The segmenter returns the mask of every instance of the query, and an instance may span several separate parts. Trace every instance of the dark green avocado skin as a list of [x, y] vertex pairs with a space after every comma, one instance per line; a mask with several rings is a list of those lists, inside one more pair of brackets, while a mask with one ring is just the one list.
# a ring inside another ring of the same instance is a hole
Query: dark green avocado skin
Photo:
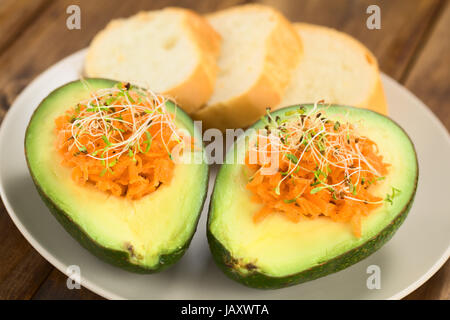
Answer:
[[[39, 183], [35, 178], [31, 170], [28, 160], [28, 156], [26, 156], [27, 163], [32, 179], [39, 194], [43, 201], [57, 220], [71, 236], [77, 240], [83, 247], [102, 260], [106, 262], [131, 272], [145, 274], [149, 274], [162, 271], [177, 262], [182, 257], [189, 246], [196, 229], [185, 243], [182, 247], [177, 248], [169, 254], [160, 255], [159, 263], [155, 266], [151, 268], [146, 268], [145, 266], [136, 264], [130, 261], [130, 253], [124, 251], [114, 250], [101, 245], [89, 236], [78, 224], [73, 221], [67, 213], [66, 213], [53, 202], [47, 196], [42, 190]], [[201, 205], [197, 215], [196, 226], [197, 227], [201, 212], [206, 198], [207, 190], [207, 183], [205, 183], [205, 189], [202, 194]], [[105, 88], [113, 86], [117, 82], [112, 80], [94, 78], [96, 79], [85, 79], [88, 81], [100, 81], [105, 83]], [[54, 90], [48, 97], [43, 100], [50, 98], [54, 92], [60, 90], [74, 82], [71, 82]], [[176, 112], [183, 115], [186, 119], [190, 119], [188, 115], [180, 108]], [[209, 167], [206, 177], [206, 181], [209, 181]], [[25, 135], [26, 140], [28, 129]]]
[[[246, 286], [259, 289], [279, 289], [299, 284], [319, 278], [342, 270], [366, 258], [383, 246], [388, 241], [389, 241], [406, 218], [413, 203], [415, 193], [417, 189], [418, 175], [418, 170], [414, 184], [414, 192], [409, 202], [398, 214], [382, 231], [361, 245], [340, 255], [301, 272], [282, 277], [275, 277], [266, 275], [251, 268], [246, 273], [242, 273], [237, 266], [237, 261], [215, 236], [210, 231], [210, 221], [213, 203], [211, 198], [207, 227], [207, 237], [209, 245], [214, 261], [223, 272], [230, 278]], [[291, 106], [285, 108], [279, 109], [272, 114], [280, 113], [295, 106]], [[258, 120], [252, 127], [258, 126]]]
[[[130, 255], [128, 252], [110, 249], [99, 244], [86, 233], [67, 214], [53, 203], [42, 191], [39, 185], [33, 178], [34, 183], [39, 194], [43, 201], [57, 220], [71, 236], [77, 240], [83, 247], [99, 258], [106, 262], [131, 272], [146, 274], [159, 272], [174, 264], [182, 257], [189, 246], [195, 231], [182, 247], [178, 248], [169, 254], [161, 255], [158, 265], [151, 269], [140, 265], [135, 264], [130, 261]], [[204, 204], [205, 195], [202, 199]], [[198, 225], [198, 217], [196, 223]]]
[[389, 240], [390, 240], [396, 231], [405, 219], [414, 201], [410, 201], [407, 207], [380, 233], [362, 245], [334, 258], [302, 272], [284, 277], [271, 277], [255, 271], [247, 274], [243, 274], [234, 268], [235, 263], [234, 259], [226, 249], [214, 236], [208, 228], [207, 235], [209, 245], [215, 262], [224, 273], [231, 278], [249, 287], [261, 289], [278, 289], [298, 284], [319, 278], [344, 269], [366, 258], [384, 245]]

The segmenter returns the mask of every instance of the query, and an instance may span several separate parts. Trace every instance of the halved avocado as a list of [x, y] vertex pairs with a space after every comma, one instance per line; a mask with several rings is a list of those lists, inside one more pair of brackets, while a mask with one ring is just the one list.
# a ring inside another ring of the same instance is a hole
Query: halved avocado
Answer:
[[[293, 285], [318, 278], [343, 269], [365, 258], [374, 252], [390, 239], [406, 217], [414, 198], [418, 176], [418, 165], [414, 146], [405, 132], [389, 118], [369, 110], [335, 105], [326, 108], [326, 115], [331, 120], [344, 117], [351, 123], [359, 122], [358, 131], [376, 142], [385, 162], [391, 164], [388, 176], [373, 189], [374, 194], [383, 197], [394, 187], [402, 191], [391, 204], [387, 203], [373, 210], [362, 222], [362, 236], [358, 238], [354, 236], [350, 224], [335, 222], [326, 217], [293, 223], [279, 215], [270, 215], [256, 225], [252, 220], [254, 213], [261, 208], [261, 204], [251, 201], [251, 192], [245, 188], [249, 178], [244, 169], [245, 164], [235, 162], [245, 156], [247, 146], [252, 134], [249, 130], [236, 141], [227, 154], [226, 161], [218, 172], [210, 206], [207, 228], [208, 242], [215, 261], [228, 276], [247, 286], [266, 289], [274, 289]], [[273, 117], [279, 116], [282, 122], [300, 106], [292, 106], [272, 112]], [[259, 121], [251, 128], [264, 128], [264, 121]], [[313, 106], [306, 105], [307, 111]]]
[[[177, 163], [170, 184], [160, 186], [158, 190], [138, 200], [130, 200], [120, 197], [116, 197], [99, 190], [93, 186], [80, 186], [71, 179], [71, 169], [62, 166], [60, 157], [55, 150], [55, 119], [82, 100], [89, 98], [90, 91], [113, 87], [116, 82], [103, 79], [86, 79], [87, 85], [79, 81], [69, 83], [55, 90], [43, 100], [34, 113], [28, 126], [25, 138], [25, 153], [31, 175], [39, 193], [50, 210], [67, 231], [86, 248], [101, 259], [130, 271], [142, 273], [152, 273], [162, 270], [179, 260], [188, 247], [196, 228], [206, 195], [208, 179], [208, 168], [203, 152], [198, 163]], [[167, 110], [175, 115], [175, 123], [180, 128], [184, 128], [192, 137], [197, 129], [188, 115], [171, 102], [166, 102]], [[204, 149], [199, 138], [196, 142], [199, 151]]]

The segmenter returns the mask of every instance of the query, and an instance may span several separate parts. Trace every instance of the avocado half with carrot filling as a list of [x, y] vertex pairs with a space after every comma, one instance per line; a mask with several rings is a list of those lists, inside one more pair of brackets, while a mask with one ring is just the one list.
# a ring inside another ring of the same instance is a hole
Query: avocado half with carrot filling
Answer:
[[55, 90], [44, 99], [33, 114], [27, 129], [25, 141], [25, 153], [31, 175], [43, 200], [57, 219], [71, 235], [94, 254], [107, 262], [134, 272], [150, 273], [159, 271], [179, 260], [189, 245], [196, 228], [206, 195], [208, 179], [208, 167], [205, 161], [201, 139], [195, 137], [196, 129], [188, 115], [170, 101], [149, 91], [136, 88], [127, 83], [118, 83], [103, 79], [87, 79], [69, 83]]
[[404, 220], [413, 202], [418, 176], [418, 166], [414, 146], [405, 132], [389, 118], [368, 110], [343, 106], [322, 106], [312, 105], [289, 107], [270, 112], [242, 135], [228, 151], [225, 162], [218, 173], [210, 206], [207, 228], [208, 241], [215, 261], [228, 276], [250, 287], [269, 289], [285, 287], [318, 278], [345, 268], [367, 257], [389, 240]]

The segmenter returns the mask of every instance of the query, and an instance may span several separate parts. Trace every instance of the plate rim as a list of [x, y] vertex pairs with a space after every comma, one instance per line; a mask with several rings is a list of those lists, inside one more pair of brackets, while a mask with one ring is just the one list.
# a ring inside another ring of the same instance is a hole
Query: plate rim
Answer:
[[[15, 213], [9, 200], [6, 196], [6, 189], [3, 183], [2, 177], [0, 175], [0, 197], [4, 204], [6, 211], [16, 227], [33, 248], [45, 259], [62, 273], [66, 275], [67, 266], [45, 248], [31, 235], [26, 226], [24, 226]], [[69, 55], [53, 64], [34, 78], [20, 93], [15, 99], [8, 109], [0, 127], [0, 146], [5, 138], [5, 123], [8, 123], [15, 105], [35, 87], [46, 74], [57, 68], [68, 60], [78, 58], [86, 53], [87, 48], [84, 48]], [[405, 87], [389, 76], [382, 72], [381, 73], [382, 82], [384, 86], [388, 83], [400, 90], [411, 99], [416, 101], [419, 107], [426, 113], [428, 117], [447, 139], [450, 146], [450, 135], [446, 128], [432, 111], [415, 95]], [[387, 299], [388, 300], [398, 300], [403, 298], [418, 288], [433, 276], [446, 262], [450, 256], [450, 247], [448, 247], [441, 257], [435, 261], [433, 265], [420, 277], [415, 281], [405, 288]], [[95, 293], [107, 299], [119, 300], [126, 299], [115, 293], [105, 289], [80, 275], [81, 285]], [[0, 168], [2, 163], [0, 161]]]

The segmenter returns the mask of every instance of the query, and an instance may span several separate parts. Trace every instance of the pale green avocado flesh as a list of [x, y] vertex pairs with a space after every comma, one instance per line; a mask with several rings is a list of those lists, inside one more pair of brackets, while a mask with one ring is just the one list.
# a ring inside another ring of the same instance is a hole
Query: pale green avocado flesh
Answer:
[[[129, 200], [123, 197], [113, 196], [92, 186], [81, 186], [72, 181], [70, 168], [62, 167], [60, 158], [55, 149], [55, 119], [84, 99], [88, 98], [91, 91], [99, 89], [112, 87], [116, 82], [102, 79], [86, 79], [87, 86], [79, 81], [72, 82], [53, 91], [37, 108], [29, 124], [26, 135], [25, 144], [26, 156], [31, 174], [39, 192], [51, 211], [63, 225], [80, 243], [102, 259], [129, 270], [139, 272], [154, 272], [162, 269], [178, 260], [188, 246], [196, 228], [206, 195], [208, 179], [208, 167], [203, 157], [198, 163], [176, 163], [173, 176], [169, 185], [163, 185], [154, 192], [138, 200]], [[192, 120], [180, 109], [170, 102], [166, 102], [167, 110], [175, 115], [176, 125], [193, 135], [195, 129]], [[202, 143], [197, 141], [198, 150], [202, 150]]]
[[[252, 220], [253, 215], [261, 208], [261, 204], [252, 201], [250, 191], [246, 189], [248, 177], [242, 160], [246, 152], [247, 141], [252, 138], [249, 131], [237, 141], [227, 154], [227, 160], [218, 173], [211, 202], [208, 223], [208, 238], [215, 261], [231, 277], [249, 286], [261, 288], [278, 288], [310, 280], [344, 268], [371, 254], [390, 238], [406, 216], [414, 198], [418, 175], [418, 167], [414, 146], [404, 131], [389, 118], [368, 110], [341, 106], [330, 106], [325, 111], [328, 118], [332, 120], [346, 121], [357, 124], [358, 132], [376, 142], [385, 162], [390, 164], [388, 176], [373, 189], [373, 193], [383, 198], [395, 187], [401, 191], [392, 204], [386, 203], [372, 212], [362, 221], [362, 234], [360, 238], [355, 237], [348, 223], [335, 222], [326, 217], [293, 223], [277, 214], [266, 217], [262, 222], [255, 224]], [[273, 116], [278, 116], [284, 121], [299, 105], [274, 111]], [[252, 128], [264, 128], [263, 121], [259, 121]], [[230, 163], [233, 158], [238, 161]]]

